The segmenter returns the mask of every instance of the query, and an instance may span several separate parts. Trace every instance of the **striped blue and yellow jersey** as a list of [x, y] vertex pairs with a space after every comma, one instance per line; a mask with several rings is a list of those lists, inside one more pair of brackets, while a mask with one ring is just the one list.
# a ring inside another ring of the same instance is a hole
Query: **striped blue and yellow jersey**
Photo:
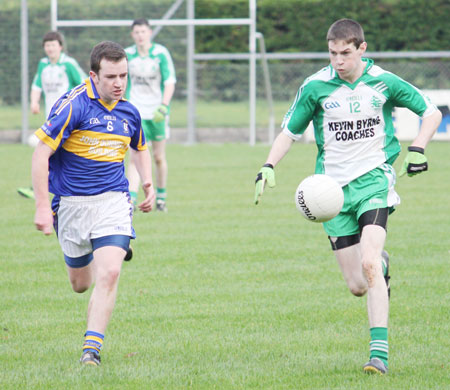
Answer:
[[129, 146], [136, 150], [146, 150], [147, 146], [141, 126], [141, 118], [137, 109], [129, 102], [125, 100], [120, 100], [110, 105], [102, 101], [91, 78], [87, 78], [84, 83], [74, 88], [61, 97], [54, 105], [46, 123], [38, 129], [35, 133], [38, 138], [55, 151], [49, 161], [49, 191], [57, 196], [83, 196], [94, 195], [110, 191], [128, 192], [128, 181], [125, 175], [124, 158]]

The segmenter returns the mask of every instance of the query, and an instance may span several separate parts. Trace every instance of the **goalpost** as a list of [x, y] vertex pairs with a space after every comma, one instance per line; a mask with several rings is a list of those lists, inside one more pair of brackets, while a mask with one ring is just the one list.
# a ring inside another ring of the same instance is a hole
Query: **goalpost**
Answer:
[[[263, 37], [261, 33], [256, 32], [256, 0], [249, 0], [249, 18], [195, 19], [195, 0], [187, 0], [187, 19], [169, 19], [185, 0], [177, 0], [161, 19], [149, 20], [152, 26], [156, 26], [159, 30], [164, 26], [187, 26], [187, 138], [187, 143], [192, 144], [196, 142], [195, 118], [196, 96], [195, 60], [224, 59], [234, 59], [233, 54], [207, 55], [199, 55], [195, 53], [195, 26], [223, 26], [244, 25], [249, 26], [249, 52], [246, 56], [249, 62], [249, 144], [254, 147], [256, 140], [256, 39], [260, 41], [261, 54], [259, 58], [263, 61], [264, 78], [266, 86], [266, 94], [269, 105], [269, 142], [273, 141], [274, 123], [273, 104], [271, 98], [271, 89]], [[51, 24], [52, 30], [56, 30], [60, 27], [90, 27], [113, 26], [131, 26], [133, 20], [58, 20], [58, 0], [51, 0]]]

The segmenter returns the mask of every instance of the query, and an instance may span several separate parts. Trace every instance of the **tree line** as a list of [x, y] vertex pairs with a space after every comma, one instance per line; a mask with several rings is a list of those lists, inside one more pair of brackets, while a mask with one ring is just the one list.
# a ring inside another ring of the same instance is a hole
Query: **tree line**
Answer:
[[[335, 20], [345, 17], [358, 20], [364, 28], [369, 51], [429, 51], [448, 50], [450, 39], [450, 2], [446, 0], [380, 0], [376, 2], [365, 0], [257, 0], [257, 31], [264, 34], [267, 52], [322, 52], [327, 50], [325, 37], [329, 26]], [[0, 86], [0, 104], [17, 104], [20, 100], [20, 46], [21, 42], [20, 27], [20, 1], [3, 0], [0, 6]], [[59, 0], [58, 5], [58, 16], [61, 20], [132, 19], [140, 17], [159, 20], [175, 0], [99, 0], [93, 1], [81, 0], [77, 2]], [[93, 45], [104, 39], [117, 41], [125, 47], [132, 44], [129, 27], [69, 27], [59, 29], [65, 35], [67, 53], [77, 59], [85, 71], [89, 71], [89, 55]], [[195, 30], [195, 41], [196, 53], [228, 53], [248, 51], [248, 26], [198, 26]], [[28, 0], [29, 40], [29, 80], [30, 84], [39, 60], [44, 55], [41, 42], [43, 35], [50, 30], [50, 1]], [[175, 62], [178, 80], [177, 93], [182, 93], [186, 74], [186, 27], [164, 27], [155, 40], [168, 47]], [[195, 18], [249, 18], [249, 0], [195, 0]], [[186, 0], [173, 17], [186, 18]], [[202, 88], [220, 89], [221, 85], [214, 85], [215, 78], [211, 77]]]

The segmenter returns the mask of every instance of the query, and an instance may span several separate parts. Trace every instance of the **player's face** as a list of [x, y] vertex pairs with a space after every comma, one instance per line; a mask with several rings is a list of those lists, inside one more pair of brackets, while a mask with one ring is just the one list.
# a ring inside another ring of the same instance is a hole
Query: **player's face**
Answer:
[[131, 35], [135, 43], [138, 47], [141, 47], [146, 45], [150, 43], [152, 31], [148, 26], [144, 25], [135, 25], [132, 30]]
[[349, 82], [352, 83], [362, 75], [365, 65], [361, 58], [366, 49], [367, 45], [364, 41], [357, 50], [353, 43], [348, 43], [342, 40], [328, 41], [329, 52], [331, 64], [338, 74], [340, 78]]
[[127, 59], [124, 58], [118, 62], [113, 62], [103, 59], [100, 62], [100, 69], [98, 74], [97, 74], [90, 70], [90, 75], [94, 83], [98, 93], [101, 99], [108, 104], [110, 104], [122, 98], [126, 90], [128, 69]]
[[46, 41], [44, 44], [44, 50], [46, 54], [49, 58], [52, 63], [54, 63], [58, 61], [62, 51], [62, 47], [59, 42], [60, 41], [54, 40], [52, 41]]

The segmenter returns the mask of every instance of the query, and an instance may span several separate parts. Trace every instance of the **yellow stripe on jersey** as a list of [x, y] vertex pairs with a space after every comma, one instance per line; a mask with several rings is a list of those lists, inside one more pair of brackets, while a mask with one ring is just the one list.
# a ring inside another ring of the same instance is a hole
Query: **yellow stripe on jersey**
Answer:
[[143, 132], [142, 127], [140, 130], [140, 134], [139, 141], [137, 149], [140, 151], [147, 150], [148, 148], [147, 143], [143, 145], [143, 141], [142, 137], [144, 133]]
[[[114, 109], [117, 104], [119, 100], [115, 101], [111, 104], [109, 104], [103, 100], [99, 97], [97, 98], [94, 91], [94, 87], [91, 82], [91, 78], [89, 78], [85, 80], [85, 81], [87, 89], [87, 94], [89, 98], [94, 99], [98, 99], [99, 102], [106, 108], [110, 111]], [[126, 100], [122, 98], [121, 100]]]
[[53, 150], [55, 151], [58, 147], [60, 143], [65, 129], [70, 121], [72, 113], [72, 105], [70, 105], [70, 110], [66, 120], [57, 137], [54, 139], [50, 137], [40, 128], [35, 132], [35, 135]]
[[98, 100], [104, 107], [110, 111], [112, 111], [114, 109], [118, 102], [118, 100], [117, 100], [110, 104], [107, 103], [101, 99], [98, 99]]
[[71, 92], [64, 100], [62, 100], [61, 104], [57, 109], [55, 113], [59, 115], [66, 106], [71, 103], [73, 99], [85, 91], [86, 87], [84, 84], [73, 90]]
[[93, 88], [90, 81], [90, 78], [87, 78], [85, 81], [85, 82], [87, 89], [87, 94], [89, 98], [94, 99], [96, 98]]
[[102, 133], [84, 130], [74, 130], [62, 146], [67, 151], [73, 153], [78, 156], [92, 160], [107, 162], [122, 162], [129, 147], [130, 137], [109, 133]]

